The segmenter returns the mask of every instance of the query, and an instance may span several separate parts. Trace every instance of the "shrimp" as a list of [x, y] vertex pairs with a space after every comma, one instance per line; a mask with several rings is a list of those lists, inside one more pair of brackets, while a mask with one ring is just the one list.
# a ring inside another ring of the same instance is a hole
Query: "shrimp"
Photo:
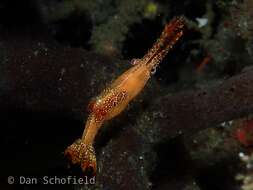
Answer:
[[165, 27], [159, 39], [142, 59], [134, 59], [134, 63], [132, 67], [126, 71], [115, 80], [98, 96], [89, 104], [90, 115], [88, 117], [82, 137], [76, 141], [65, 150], [65, 155], [71, 160], [73, 164], [79, 164], [84, 172], [90, 168], [95, 176], [97, 167], [95, 152], [93, 145], [95, 137], [104, 122], [113, 118], [121, 113], [126, 108], [130, 101], [136, 97], [142, 90], [156, 68], [168, 52], [183, 34], [185, 23], [183, 17], [174, 17]]

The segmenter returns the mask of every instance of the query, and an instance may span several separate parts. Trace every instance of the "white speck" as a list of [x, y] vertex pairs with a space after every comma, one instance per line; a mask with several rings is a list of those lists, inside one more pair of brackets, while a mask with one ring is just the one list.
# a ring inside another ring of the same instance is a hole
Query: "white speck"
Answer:
[[248, 162], [250, 158], [247, 154], [246, 156], [243, 152], [240, 152], [239, 155], [240, 159], [245, 162]]
[[220, 124], [223, 128], [224, 127], [226, 126], [226, 122], [224, 122]]
[[153, 117], [157, 118], [158, 117], [163, 118], [164, 116], [165, 115], [161, 112], [153, 112]]
[[46, 57], [48, 54], [48, 48], [45, 47], [44, 49]]
[[132, 65], [137, 65], [140, 60], [141, 59], [135, 59], [135, 58], [131, 60], [130, 63]]
[[80, 64], [80, 68], [84, 68], [84, 64]]
[[244, 157], [246, 155], [242, 152], [240, 152], [239, 155], [240, 158]]
[[114, 18], [116, 21], [118, 19], [118, 15], [115, 15]]
[[152, 67], [151, 74], [152, 75], [154, 75], [156, 72], [156, 67], [154, 67], [153, 69]]
[[196, 18], [196, 20], [198, 23], [198, 27], [201, 28], [205, 26], [206, 24], [207, 26], [208, 20], [207, 18]]
[[143, 160], [143, 156], [140, 156], [139, 159], [142, 160]]
[[245, 20], [245, 22], [243, 22], [244, 27], [247, 28], [248, 28], [248, 24]]
[[61, 75], [63, 76], [66, 71], [65, 67], [64, 69], [63, 67], [61, 70]]
[[37, 50], [32, 53], [36, 56], [37, 56], [39, 52], [38, 50]]
[[66, 71], [65, 67], [64, 69], [63, 67], [60, 72], [60, 76], [59, 81], [61, 81], [63, 76]]
[[251, 169], [252, 167], [252, 165], [250, 163], [246, 165], [247, 170], [248, 169]]
[[233, 120], [230, 121], [221, 123], [220, 126], [223, 127], [229, 127], [233, 124]]

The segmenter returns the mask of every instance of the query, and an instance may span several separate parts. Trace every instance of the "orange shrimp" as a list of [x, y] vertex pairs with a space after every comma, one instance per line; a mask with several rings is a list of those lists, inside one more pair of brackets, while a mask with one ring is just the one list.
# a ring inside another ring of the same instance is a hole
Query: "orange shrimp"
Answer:
[[84, 172], [88, 168], [92, 169], [94, 175], [96, 172], [97, 167], [96, 160], [95, 151], [93, 147], [93, 142], [98, 131], [104, 122], [113, 118], [123, 111], [131, 100], [137, 96], [144, 87], [151, 75], [153, 70], [155, 69], [168, 52], [183, 34], [183, 29], [185, 25], [183, 17], [176, 17], [171, 20], [169, 24], [166, 25], [159, 39], [142, 59], [135, 59], [135, 64], [129, 69], [121, 75], [92, 102], [89, 105], [90, 114], [86, 123], [82, 138], [76, 141], [65, 150], [65, 155], [69, 157], [73, 164], [79, 164]]

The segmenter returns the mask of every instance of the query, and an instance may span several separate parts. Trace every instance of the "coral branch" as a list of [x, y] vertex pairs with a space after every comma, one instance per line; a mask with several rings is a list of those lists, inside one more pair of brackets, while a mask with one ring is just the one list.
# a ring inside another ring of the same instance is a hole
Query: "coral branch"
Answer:
[[[242, 116], [253, 112], [253, 85], [252, 87], [253, 79], [253, 69], [249, 69], [249, 70], [231, 78], [213, 87], [194, 91], [182, 92], [178, 94], [170, 95], [163, 97], [157, 101], [152, 108], [148, 111], [148, 115], [152, 115], [152, 113], [163, 113], [161, 114], [156, 114], [151, 119], [150, 128], [153, 132], [152, 138], [156, 141], [160, 141], [162, 139], [175, 136], [184, 132], [196, 130], [202, 130], [208, 127], [212, 127], [222, 122], [241, 117]], [[159, 107], [155, 106], [155, 105], [159, 105]]]

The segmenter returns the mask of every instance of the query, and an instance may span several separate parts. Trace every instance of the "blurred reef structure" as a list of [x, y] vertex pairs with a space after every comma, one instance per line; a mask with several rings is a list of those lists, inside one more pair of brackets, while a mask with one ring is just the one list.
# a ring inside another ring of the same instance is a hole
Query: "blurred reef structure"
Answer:
[[[166, 23], [174, 16], [183, 15], [188, 23], [185, 35], [163, 61], [141, 95], [137, 97], [121, 115], [105, 125], [97, 137], [95, 146], [99, 168], [95, 185], [53, 186], [53, 189], [95, 189], [112, 190], [116, 189], [157, 190], [167, 189], [176, 190], [252, 190], [252, 158], [253, 144], [253, 19], [253, 0], [176, 0], [104, 0], [2, 0], [0, 4], [0, 87], [1, 137], [2, 153], [0, 165], [1, 178], [5, 181], [8, 175], [36, 176], [40, 177], [45, 175], [54, 176], [80, 175], [76, 168], [69, 168], [63, 154], [64, 149], [81, 135], [87, 115], [86, 107], [92, 97], [96, 96], [106, 85], [129, 67], [132, 58], [141, 58], [151, 46], [158, 36]], [[50, 186], [12, 185], [1, 183], [0, 189], [50, 189]]]

